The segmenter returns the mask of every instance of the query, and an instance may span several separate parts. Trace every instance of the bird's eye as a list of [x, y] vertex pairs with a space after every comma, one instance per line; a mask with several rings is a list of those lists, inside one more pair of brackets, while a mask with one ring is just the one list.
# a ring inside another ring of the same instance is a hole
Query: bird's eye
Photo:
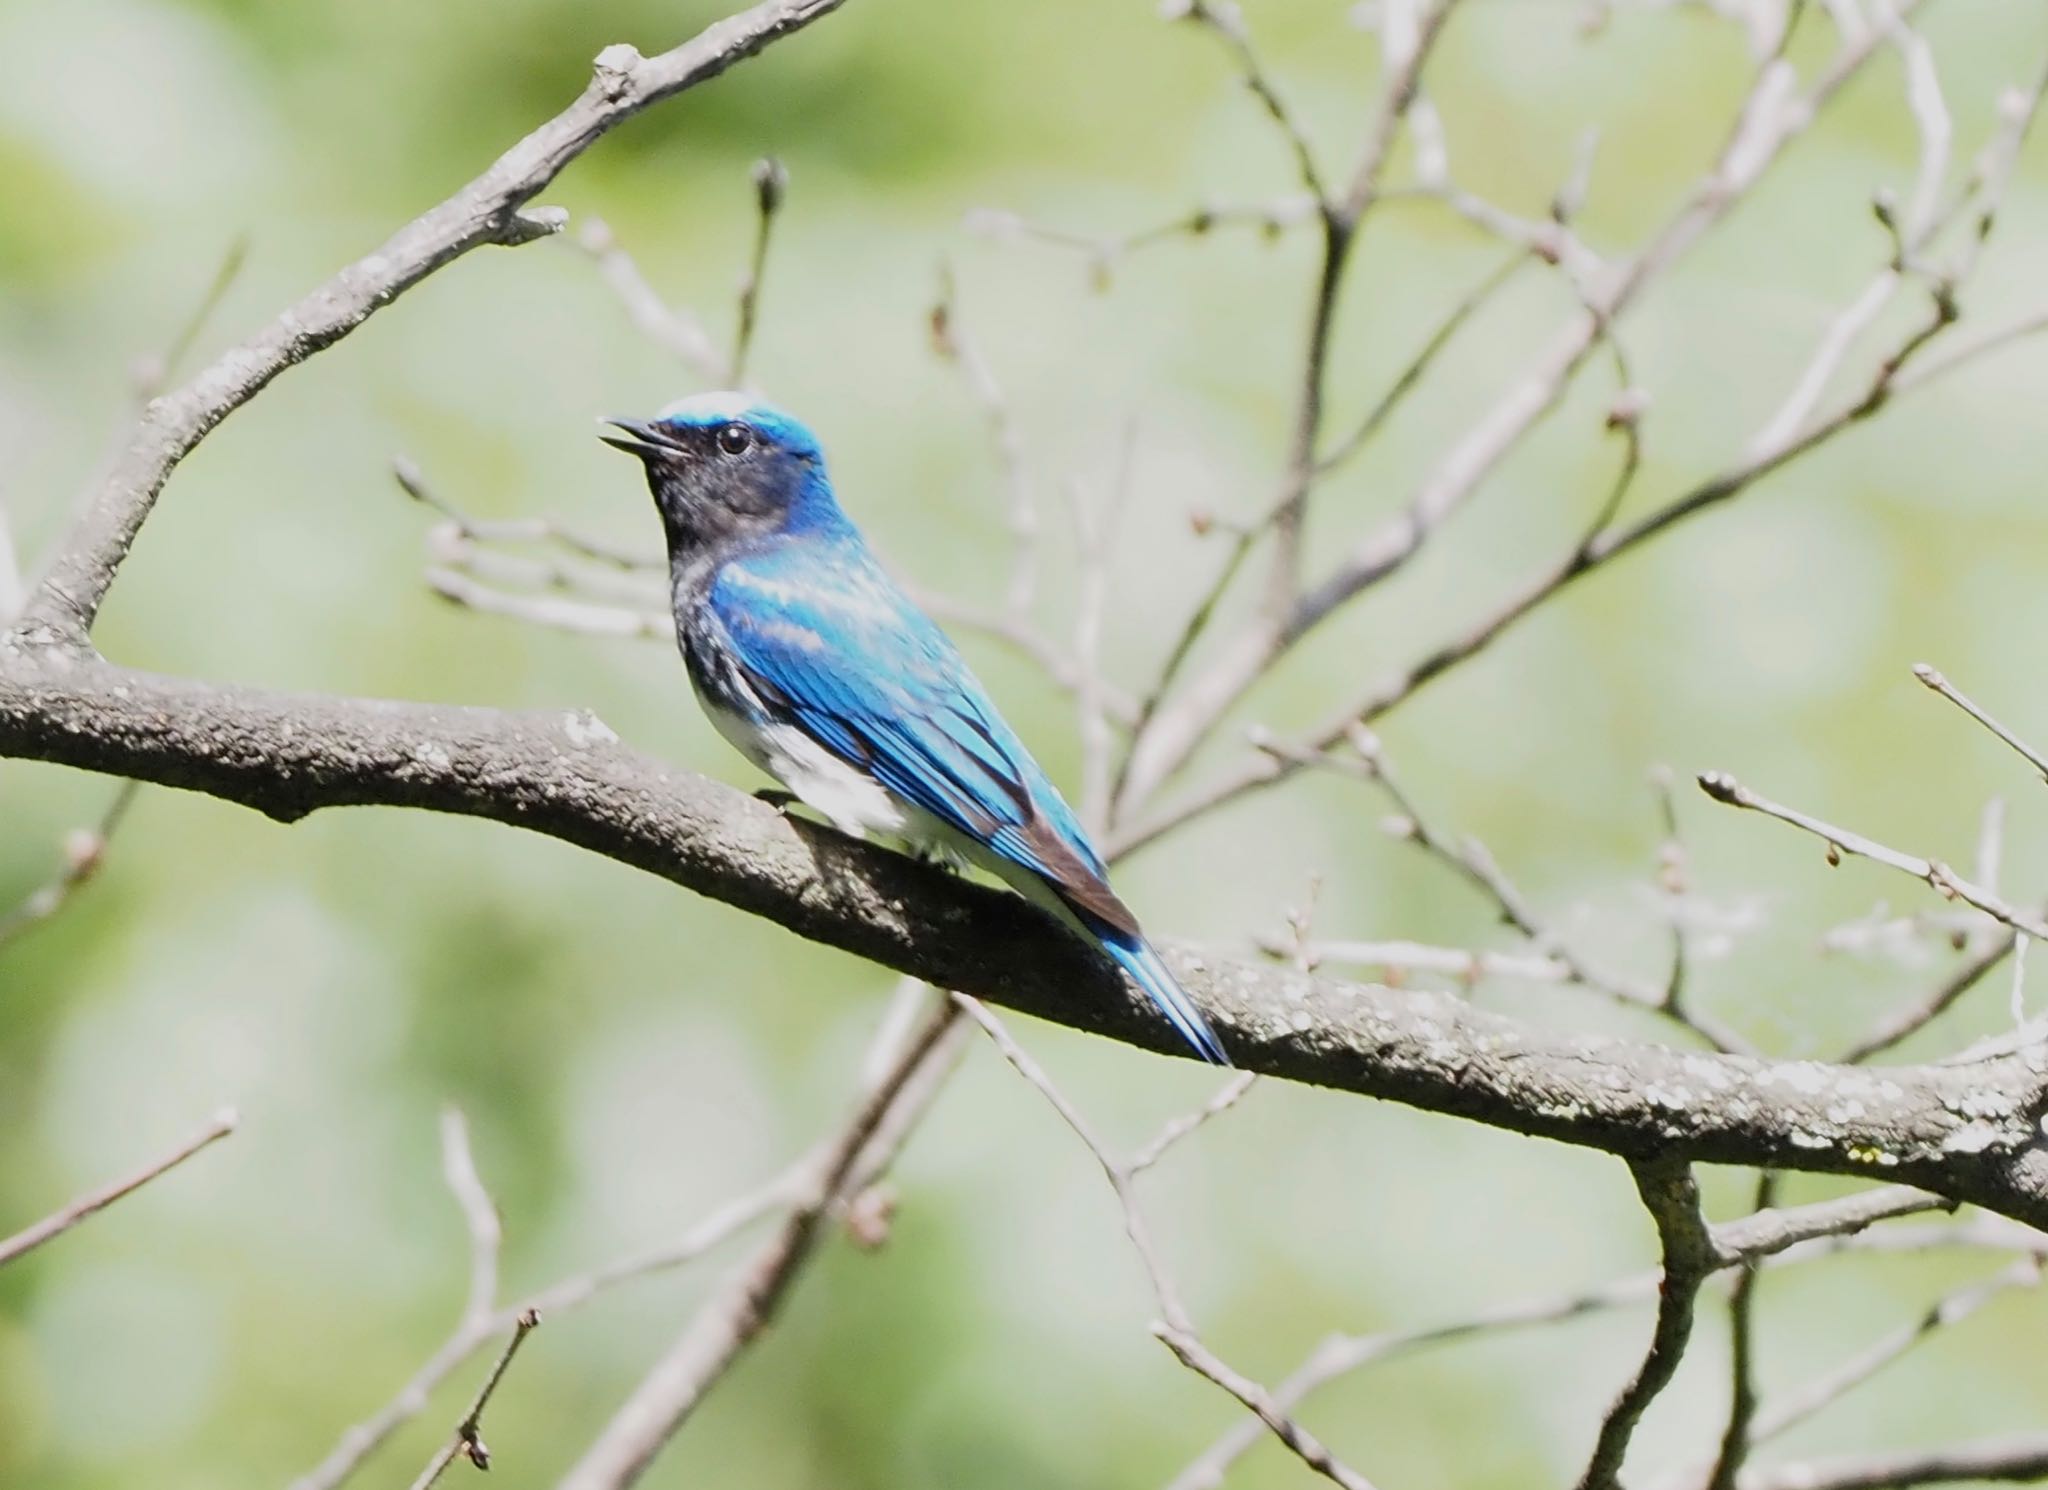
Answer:
[[719, 431], [716, 438], [719, 450], [729, 456], [739, 456], [748, 451], [754, 443], [754, 432], [744, 423], [735, 422], [724, 425]]

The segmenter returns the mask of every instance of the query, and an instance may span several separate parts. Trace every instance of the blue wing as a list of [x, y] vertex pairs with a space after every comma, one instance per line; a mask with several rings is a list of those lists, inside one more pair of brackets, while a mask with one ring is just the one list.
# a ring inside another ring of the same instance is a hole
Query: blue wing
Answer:
[[717, 631], [716, 654], [737, 670], [776, 723], [791, 723], [898, 797], [1047, 883], [1207, 1058], [1227, 1064], [1214, 1035], [1147, 943], [1134, 917], [1109, 886], [1104, 865], [1068, 805], [1000, 714], [949, 640], [878, 567], [858, 538], [797, 541], [735, 559], [723, 567], [702, 596], [695, 624]]
[[861, 544], [840, 541], [828, 544], [797, 542], [737, 559], [724, 567], [708, 589], [699, 619], [717, 628], [721, 652], [780, 723], [790, 723], [940, 822], [1075, 896], [1107, 924], [1136, 931], [1135, 923], [1108, 890], [1104, 866], [1066, 803], [999, 713], [949, 640], [876, 565]]

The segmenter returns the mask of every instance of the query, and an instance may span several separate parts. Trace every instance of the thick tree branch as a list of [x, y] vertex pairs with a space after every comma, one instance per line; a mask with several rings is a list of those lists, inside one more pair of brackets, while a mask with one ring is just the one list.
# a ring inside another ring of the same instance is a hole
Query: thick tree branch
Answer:
[[1615, 1490], [1629, 1443], [1648, 1406], [1672, 1381], [1688, 1344], [1699, 1290], [1718, 1262], [1711, 1232], [1700, 1210], [1698, 1188], [1688, 1165], [1661, 1160], [1635, 1163], [1634, 1172], [1641, 1196], [1657, 1225], [1662, 1255], [1659, 1304], [1651, 1345], [1637, 1373], [1604, 1419], [1588, 1466], [1579, 1482], [1580, 1490]]
[[[0, 644], [0, 756], [33, 758], [201, 791], [291, 821], [323, 806], [398, 805], [486, 818], [555, 836], [782, 924], [808, 938], [988, 1001], [1153, 1049], [1176, 1050], [1174, 1035], [1098, 955], [1022, 901], [785, 816], [736, 791], [632, 752], [589, 713], [534, 714], [221, 688], [125, 670], [69, 649], [38, 649]], [[1183, 953], [1172, 960], [1243, 1068], [1380, 1097], [1613, 1153], [1884, 1177], [1985, 1206], [2031, 1224], [2048, 1223], [2048, 1160], [2035, 1123], [2048, 1103], [2048, 1055], [2036, 1047], [1956, 1066], [1869, 1069], [1718, 1055], [1525, 1026], [1446, 995], [1335, 983], [1292, 970]]]

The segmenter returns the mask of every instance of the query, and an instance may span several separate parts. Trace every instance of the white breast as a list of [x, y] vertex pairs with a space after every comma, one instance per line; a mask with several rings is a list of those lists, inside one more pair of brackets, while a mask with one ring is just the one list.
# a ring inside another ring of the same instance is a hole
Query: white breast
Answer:
[[737, 749], [844, 833], [858, 837], [872, 833], [902, 837], [910, 822], [905, 810], [874, 778], [843, 761], [794, 726], [781, 724], [756, 725], [699, 691], [700, 702], [716, 728]]

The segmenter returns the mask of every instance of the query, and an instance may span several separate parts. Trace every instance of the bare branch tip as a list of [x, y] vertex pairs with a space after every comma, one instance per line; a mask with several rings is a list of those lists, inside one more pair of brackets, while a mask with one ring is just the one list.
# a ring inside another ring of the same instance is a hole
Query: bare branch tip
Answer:
[[782, 207], [786, 199], [789, 177], [787, 169], [779, 159], [770, 155], [756, 161], [752, 169], [752, 177], [756, 190], [759, 209], [764, 216], [772, 216]]
[[1745, 792], [1735, 778], [1724, 771], [1701, 772], [1696, 778], [1699, 786], [1710, 798], [1725, 805], [1736, 806], [1745, 805]]
[[427, 490], [424, 474], [419, 465], [408, 456], [401, 454], [393, 457], [391, 463], [393, 477], [404, 492], [415, 501], [433, 505], [431, 497]]

